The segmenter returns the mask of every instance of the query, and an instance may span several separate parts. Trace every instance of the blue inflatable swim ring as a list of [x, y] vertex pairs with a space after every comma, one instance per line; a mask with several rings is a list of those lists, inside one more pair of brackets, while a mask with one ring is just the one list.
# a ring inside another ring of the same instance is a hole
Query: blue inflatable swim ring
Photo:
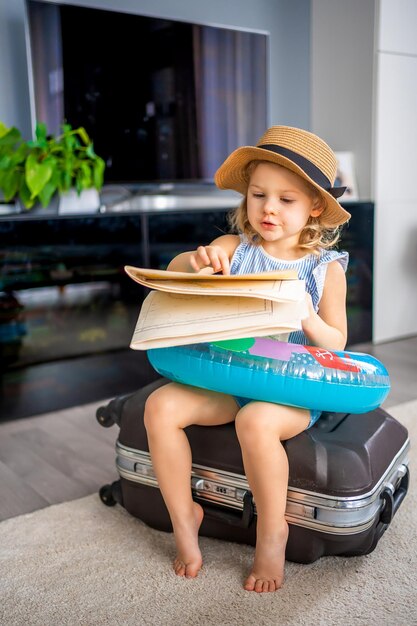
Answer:
[[332, 351], [310, 346], [280, 342], [270, 338], [251, 338], [210, 343], [204, 343], [148, 350], [149, 361], [158, 373], [176, 382], [252, 399], [323, 411], [363, 413], [378, 407], [386, 398], [390, 389], [389, 375], [383, 364], [373, 357], [362, 353]]

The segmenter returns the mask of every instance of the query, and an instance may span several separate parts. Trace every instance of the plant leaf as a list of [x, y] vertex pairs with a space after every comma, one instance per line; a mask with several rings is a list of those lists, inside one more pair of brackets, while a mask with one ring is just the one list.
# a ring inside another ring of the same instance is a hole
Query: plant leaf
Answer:
[[4, 146], [11, 146], [15, 144], [19, 141], [21, 140], [21, 135], [17, 128], [13, 127], [9, 129], [8, 128], [6, 133], [1, 136], [0, 137], [0, 149]]
[[26, 146], [23, 142], [17, 149], [13, 149], [9, 154], [10, 158], [10, 167], [14, 167], [23, 166], [27, 157], [28, 151]]
[[5, 170], [9, 168], [11, 161], [11, 157], [5, 154], [0, 159], [0, 170]]
[[77, 139], [72, 135], [64, 135], [62, 141], [65, 148], [67, 150], [71, 153], [77, 144]]
[[2, 191], [3, 189], [4, 198], [7, 202], [14, 198], [17, 194], [19, 183], [19, 172], [14, 169], [2, 172], [1, 185]]
[[42, 162], [42, 163], [51, 167], [53, 172], [52, 176], [59, 167], [58, 164], [58, 159], [53, 155], [48, 155]]
[[25, 170], [25, 177], [27, 185], [31, 193], [31, 198], [34, 199], [42, 190], [52, 176], [52, 167], [46, 163], [39, 163], [35, 155], [34, 154], [30, 154], [26, 161]]
[[39, 193], [39, 198], [41, 202], [43, 207], [48, 206], [49, 202], [56, 191], [59, 183], [55, 180], [55, 181], [51, 178], [49, 182], [45, 186]]
[[39, 122], [36, 125], [35, 134], [38, 141], [39, 142], [46, 141], [47, 137], [47, 128], [45, 123]]
[[62, 173], [61, 176], [60, 190], [63, 191], [67, 191], [70, 189], [72, 182], [72, 176], [71, 169], [66, 168]]
[[77, 129], [77, 132], [80, 137], [86, 146], [87, 145], [91, 143], [91, 142], [89, 137], [85, 129], [86, 128], [81, 127]]
[[0, 138], [4, 136], [9, 130], [9, 128], [5, 126], [5, 124], [1, 122], [0, 123]]
[[93, 181], [94, 187], [98, 190], [102, 189], [105, 168], [105, 164], [104, 160], [99, 157], [98, 156], [94, 163], [93, 168]]
[[48, 149], [48, 142], [46, 138], [44, 139], [28, 140], [26, 143], [29, 148], [40, 148], [44, 151]]
[[98, 157], [97, 156], [94, 151], [94, 148], [92, 143], [91, 143], [87, 146], [86, 150], [86, 154], [90, 159], [94, 160]]
[[82, 174], [80, 178], [82, 189], [87, 189], [93, 186], [93, 179], [91, 167], [89, 162], [85, 161], [80, 161], [79, 163]]
[[32, 199], [30, 190], [28, 188], [26, 184], [24, 178], [20, 186], [19, 193], [21, 199], [25, 207], [29, 209], [30, 208], [35, 204], [35, 199]]

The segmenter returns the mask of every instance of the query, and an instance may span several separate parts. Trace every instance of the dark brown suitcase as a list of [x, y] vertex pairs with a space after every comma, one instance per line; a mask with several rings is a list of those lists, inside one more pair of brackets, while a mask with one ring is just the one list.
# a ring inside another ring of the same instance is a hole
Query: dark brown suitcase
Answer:
[[[303, 563], [312, 562], [324, 555], [359, 556], [372, 551], [387, 528], [407, 492], [409, 478], [408, 463], [409, 440], [407, 430], [382, 408], [363, 414], [327, 413], [311, 428], [285, 443], [290, 469], [286, 514], [290, 530], [286, 553], [287, 560]], [[191, 483], [194, 498], [204, 506], [205, 516], [200, 531], [202, 535], [254, 545], [256, 537], [256, 508], [245, 477], [239, 445], [233, 423], [214, 427], [192, 426], [186, 429], [193, 455]], [[102, 426], [120, 425], [120, 432], [116, 446], [117, 464], [120, 480], [102, 487], [99, 497], [109, 506], [119, 503], [130, 513], [156, 529], [171, 532], [172, 527], [152, 469], [143, 420], [144, 403], [150, 392], [169, 381], [161, 379], [130, 395], [118, 397], [97, 411], [97, 419]]]

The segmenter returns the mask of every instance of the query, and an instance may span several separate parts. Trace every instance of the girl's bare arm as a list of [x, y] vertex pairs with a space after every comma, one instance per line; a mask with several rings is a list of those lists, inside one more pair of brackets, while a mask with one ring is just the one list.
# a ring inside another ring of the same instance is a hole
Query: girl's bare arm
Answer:
[[198, 272], [205, 268], [211, 268], [215, 274], [219, 272], [226, 274], [230, 274], [230, 261], [236, 248], [240, 241], [238, 235], [224, 235], [217, 238], [207, 246], [199, 246], [196, 251], [185, 252], [178, 255], [170, 262], [167, 269], [173, 271], [194, 272]]
[[322, 297], [319, 304], [319, 309], [318, 313], [315, 312], [311, 301], [311, 297], [308, 298], [310, 312], [309, 317], [302, 321], [303, 330], [312, 345], [314, 345], [332, 350], [343, 350], [346, 344], [347, 336], [346, 291], [346, 278], [344, 270], [338, 261], [333, 261], [327, 267], [325, 283]]

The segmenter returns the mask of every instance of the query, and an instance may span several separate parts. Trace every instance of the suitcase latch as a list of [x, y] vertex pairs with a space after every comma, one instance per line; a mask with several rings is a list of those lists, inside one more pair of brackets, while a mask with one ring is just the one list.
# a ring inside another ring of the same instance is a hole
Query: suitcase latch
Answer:
[[213, 481], [210, 481], [206, 479], [194, 478], [192, 481], [192, 486], [196, 491], [200, 492], [217, 494], [217, 495], [241, 500], [243, 499], [243, 495], [239, 498], [237, 493], [241, 491], [244, 493], [244, 491], [231, 487], [226, 486]]
[[294, 516], [303, 519], [312, 519], [310, 520], [316, 519], [316, 508], [308, 505], [297, 503], [287, 501], [286, 508], [286, 515], [290, 516]]
[[155, 478], [155, 474], [152, 465], [149, 465], [144, 463], [136, 462], [134, 466], [134, 469], [135, 473], [140, 474], [138, 475], [145, 476]]

